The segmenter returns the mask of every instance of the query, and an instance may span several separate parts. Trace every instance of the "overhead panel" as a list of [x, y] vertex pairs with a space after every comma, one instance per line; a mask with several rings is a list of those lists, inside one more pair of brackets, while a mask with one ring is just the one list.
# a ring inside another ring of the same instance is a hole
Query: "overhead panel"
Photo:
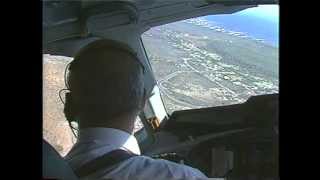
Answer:
[[80, 16], [81, 6], [81, 2], [77, 1], [47, 1], [43, 3], [43, 25], [42, 23], [43, 31], [43, 44], [47, 44], [47, 43], [63, 39], [75, 37], [80, 36], [83, 32], [84, 29], [81, 25]]
[[140, 15], [140, 23], [143, 28], [142, 33], [152, 27], [161, 25], [181, 20], [202, 16], [214, 14], [228, 14], [232, 13], [252, 7], [256, 5], [248, 5], [230, 6], [226, 6], [222, 4], [218, 3], [209, 3], [205, 1], [180, 1], [180, 2], [161, 5], [155, 6], [141, 10]]
[[89, 32], [92, 33], [99, 32], [112, 29], [113, 28], [118, 28], [124, 26], [128, 26], [132, 24], [136, 24], [136, 23], [138, 19], [138, 14], [137, 10], [133, 4], [120, 2], [114, 2], [110, 3], [106, 3], [98, 5], [99, 6], [90, 7], [90, 9], [86, 10], [86, 24]]

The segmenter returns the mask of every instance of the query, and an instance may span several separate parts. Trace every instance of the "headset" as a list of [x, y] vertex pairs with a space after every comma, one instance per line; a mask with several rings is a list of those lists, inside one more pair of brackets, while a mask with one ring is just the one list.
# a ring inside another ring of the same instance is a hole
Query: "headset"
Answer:
[[[67, 82], [68, 82], [67, 70], [68, 70], [71, 64], [71, 62], [67, 64], [64, 73], [64, 78], [65, 86], [66, 88], [60, 90], [59, 93], [59, 97], [61, 101], [64, 105], [64, 112], [66, 119], [68, 122], [70, 129], [71, 127], [72, 132], [76, 139], [78, 137], [76, 132], [74, 132], [79, 130], [73, 126], [72, 123], [73, 122], [77, 122], [74, 117], [75, 117], [74, 111], [72, 109], [73, 105], [70, 103], [72, 103], [70, 86], [69, 85]], [[65, 93], [65, 100], [64, 102], [61, 96], [61, 93], [65, 91], [69, 91]]]
[[[64, 78], [65, 86], [66, 88], [60, 90], [59, 93], [59, 97], [61, 101], [64, 105], [64, 111], [63, 111], [70, 128], [71, 128], [72, 132], [76, 139], [77, 138], [78, 138], [76, 131], [77, 131], [78, 133], [79, 129], [75, 128], [72, 123], [73, 122], [79, 123], [76, 119], [76, 110], [72, 100], [72, 93], [70, 87], [68, 83], [68, 69], [70, 72], [70, 68], [74, 60], [73, 60], [67, 64], [64, 73]], [[144, 65], [139, 59], [136, 52], [134, 52], [129, 46], [120, 46], [123, 45], [117, 43], [117, 45], [121, 45], [119, 46], [114, 46], [112, 47], [123, 51], [125, 51], [132, 55], [142, 68], [143, 77], [145, 74], [146, 70]], [[151, 93], [147, 93], [147, 91], [145, 87], [144, 86], [144, 91], [143, 96], [145, 101]], [[65, 91], [67, 91], [65, 94], [65, 101], [62, 100], [61, 93]], [[89, 43], [89, 44], [97, 42], [98, 41], [105, 40], [107, 39], [99, 39], [97, 40]], [[83, 47], [79, 52], [83, 51], [83, 50], [87, 48]]]

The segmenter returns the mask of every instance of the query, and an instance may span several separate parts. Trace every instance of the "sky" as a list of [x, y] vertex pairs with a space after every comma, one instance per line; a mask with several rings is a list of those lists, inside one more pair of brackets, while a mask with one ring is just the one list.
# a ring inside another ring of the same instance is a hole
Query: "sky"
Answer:
[[237, 14], [253, 16], [264, 19], [265, 20], [276, 22], [278, 22], [279, 16], [279, 5], [259, 5], [258, 7], [250, 8], [243, 11], [238, 12]]
[[259, 5], [259, 6], [243, 10], [239, 12], [233, 14], [211, 15], [207, 16], [206, 19], [217, 24], [217, 25], [222, 27], [228, 30], [242, 32], [252, 37], [260, 39], [264, 39], [267, 43], [278, 47], [279, 25], [279, 5]]

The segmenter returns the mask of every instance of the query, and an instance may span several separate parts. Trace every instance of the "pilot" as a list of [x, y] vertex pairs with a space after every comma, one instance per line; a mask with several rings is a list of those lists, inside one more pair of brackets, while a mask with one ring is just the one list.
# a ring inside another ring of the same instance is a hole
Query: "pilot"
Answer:
[[[135, 121], [143, 107], [148, 96], [144, 87], [144, 69], [132, 50], [126, 44], [111, 40], [99, 40], [90, 43], [80, 50], [70, 64], [68, 69], [67, 84], [70, 92], [66, 96], [66, 100], [64, 112], [68, 121], [77, 121], [79, 130], [77, 142], [72, 148], [65, 158], [76, 173], [81, 179], [110, 179], [133, 180], [137, 179], [142, 180], [199, 179], [207, 179], [207, 177], [200, 171], [191, 167], [162, 159], [155, 159], [141, 155], [140, 149], [136, 139], [133, 135]], [[131, 155], [124, 155], [120, 153], [113, 153], [113, 158], [107, 155], [114, 151], [121, 150]], [[116, 162], [117, 156], [121, 156], [124, 160]], [[100, 158], [104, 156], [108, 158]]]

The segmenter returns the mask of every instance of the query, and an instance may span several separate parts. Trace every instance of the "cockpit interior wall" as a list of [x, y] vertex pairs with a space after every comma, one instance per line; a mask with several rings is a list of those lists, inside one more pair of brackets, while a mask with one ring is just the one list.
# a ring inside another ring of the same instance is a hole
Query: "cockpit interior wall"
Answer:
[[[44, 2], [43, 9], [45, 18], [43, 23], [44, 29], [44, 37], [43, 48], [44, 53], [68, 56], [73, 57], [77, 51], [92, 41], [103, 38], [116, 40], [127, 44], [136, 51], [138, 57], [144, 65], [146, 70], [145, 79], [146, 88], [148, 92], [151, 92], [156, 82], [154, 78], [145, 53], [140, 37], [141, 33], [140, 26], [137, 24], [138, 20], [138, 13], [135, 8], [131, 3], [116, 2], [100, 4], [90, 4], [90, 6], [86, 5], [85, 8], [80, 9], [79, 1], [73, 1], [68, 3], [64, 2], [59, 4], [59, 3], [48, 2]], [[68, 28], [66, 29], [70, 31], [64, 31], [65, 33], [61, 35], [61, 31], [54, 32], [58, 29]], [[57, 11], [69, 11], [69, 13], [61, 13], [60, 18]], [[85, 29], [79, 30], [80, 26]], [[81, 11], [81, 16], [79, 15]], [[52, 16], [57, 18], [50, 17]]]

